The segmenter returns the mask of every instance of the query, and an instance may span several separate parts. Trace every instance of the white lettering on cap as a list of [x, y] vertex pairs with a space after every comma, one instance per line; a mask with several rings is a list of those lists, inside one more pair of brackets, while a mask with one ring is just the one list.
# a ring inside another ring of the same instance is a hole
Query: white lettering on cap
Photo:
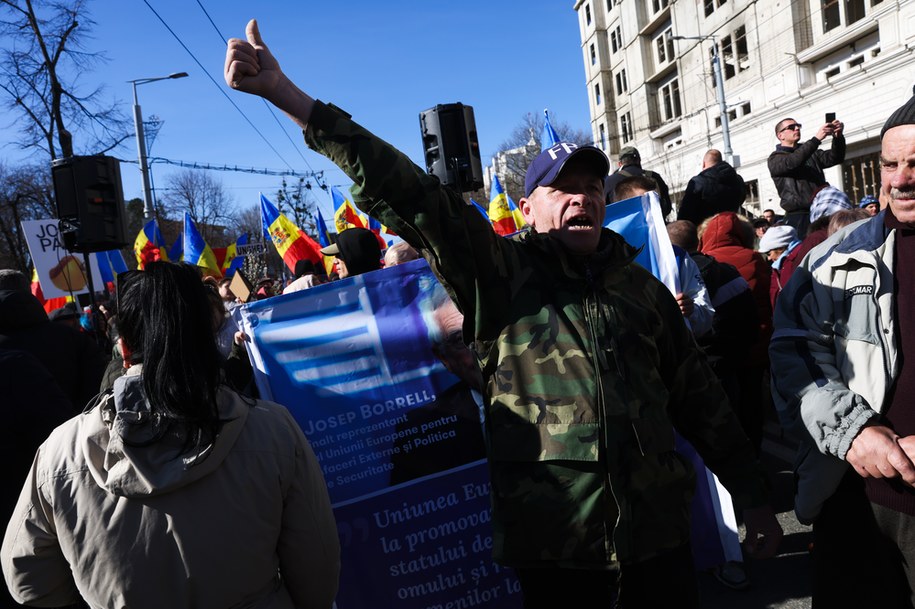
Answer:
[[576, 149], [578, 146], [573, 143], [568, 143], [564, 142], [555, 145], [548, 150], [549, 154], [554, 161], [559, 157], [557, 153], [563, 149], [566, 155], [571, 154], [572, 150]]

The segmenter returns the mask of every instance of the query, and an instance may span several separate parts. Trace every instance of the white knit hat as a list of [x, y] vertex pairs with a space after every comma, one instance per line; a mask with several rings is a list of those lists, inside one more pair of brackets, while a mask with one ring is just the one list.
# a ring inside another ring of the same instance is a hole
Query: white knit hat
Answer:
[[788, 225], [776, 225], [768, 229], [760, 240], [759, 247], [759, 251], [764, 253], [775, 249], [786, 248], [792, 243], [798, 239], [796, 229]]

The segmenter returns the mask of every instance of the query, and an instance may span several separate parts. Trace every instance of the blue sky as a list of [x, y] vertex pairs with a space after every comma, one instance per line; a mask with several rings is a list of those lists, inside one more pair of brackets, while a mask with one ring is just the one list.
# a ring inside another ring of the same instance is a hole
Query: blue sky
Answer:
[[[473, 106], [484, 165], [524, 114], [549, 108], [552, 116], [578, 129], [588, 130], [589, 117], [577, 17], [571, 0], [466, 0], [451, 2], [393, 0], [382, 2], [364, 0], [305, 2], [267, 0], [258, 3], [224, 0], [147, 0], [203, 65], [203, 71], [142, 0], [96, 0], [89, 3], [96, 26], [87, 47], [104, 52], [110, 60], [90, 75], [106, 86], [106, 94], [122, 102], [125, 115], [131, 116], [132, 92], [128, 80], [186, 71], [191, 77], [142, 85], [138, 90], [144, 117], [156, 115], [165, 122], [152, 148], [153, 156], [185, 161], [275, 169], [324, 170], [328, 184], [350, 186], [348, 179], [328, 161], [306, 149], [295, 126], [276, 110], [279, 125], [259, 99], [228, 90], [222, 79], [225, 46], [200, 3], [225, 37], [243, 37], [246, 20], [257, 17], [264, 39], [295, 83], [318, 99], [334, 103], [423, 165], [418, 113], [439, 103], [461, 102]], [[212, 174], [221, 181], [239, 206], [256, 206], [258, 189], [271, 197], [281, 178], [219, 172]], [[139, 170], [135, 164], [121, 164], [125, 198], [143, 196]], [[279, 152], [275, 154], [219, 90], [225, 91]], [[162, 187], [172, 167], [154, 164], [155, 186]], [[114, 153], [121, 159], [137, 159], [134, 139]], [[0, 150], [0, 159], [17, 160], [23, 154], [6, 144]], [[331, 206], [329, 194], [319, 193], [318, 200], [325, 217]], [[6, 123], [0, 141], [6, 142], [15, 137], [15, 128]]]

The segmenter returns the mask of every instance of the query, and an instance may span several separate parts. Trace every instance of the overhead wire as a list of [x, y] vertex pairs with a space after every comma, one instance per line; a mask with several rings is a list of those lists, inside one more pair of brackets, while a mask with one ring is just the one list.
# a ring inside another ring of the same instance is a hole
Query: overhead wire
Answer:
[[[281, 131], [299, 155], [302, 160], [310, 171], [314, 172], [307, 159], [301, 150], [301, 146], [295, 142], [289, 134], [284, 123], [280, 121], [272, 107], [265, 99], [261, 98], [261, 100], [274, 120], [280, 128]], [[228, 41], [216, 24], [200, 0], [196, 0], [198, 5], [224, 44], [228, 44]]]
[[148, 0], [143, 0], [144, 3], [182, 47], [186, 51], [207, 77], [252, 128], [285, 165], [291, 170], [293, 169], [292, 165], [287, 161], [237, 104], [230, 97], [219, 83], [211, 76], [209, 72], [177, 34], [168, 24], [164, 19], [152, 6]]

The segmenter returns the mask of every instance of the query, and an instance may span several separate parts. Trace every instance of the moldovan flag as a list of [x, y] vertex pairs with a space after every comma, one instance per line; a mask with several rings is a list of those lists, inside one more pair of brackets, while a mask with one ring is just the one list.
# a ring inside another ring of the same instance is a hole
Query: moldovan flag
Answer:
[[544, 108], [545, 121], [541, 136], [541, 150], [546, 150], [559, 143], [560, 139], [558, 135], [553, 128], [549, 117], [548, 110]]
[[494, 174], [491, 189], [491, 199], [489, 205], [489, 217], [496, 233], [500, 235], [506, 235], [514, 233], [518, 230], [511, 210], [509, 206], [507, 197], [497, 177]]
[[161, 260], [169, 260], [169, 256], [166, 254], [165, 241], [161, 233], [156, 220], [153, 219], [146, 223], [135, 239], [134, 250], [137, 259], [138, 269], [142, 270], [150, 262]]
[[183, 243], [183, 258], [185, 262], [200, 267], [206, 275], [211, 275], [218, 278], [222, 276], [220, 268], [216, 260], [215, 255], [210, 247], [205, 241], [199, 232], [193, 220], [189, 214], [185, 212], [184, 220]]
[[226, 248], [226, 254], [222, 266], [222, 272], [225, 277], [231, 277], [237, 270], [241, 268], [244, 262], [244, 256], [237, 256], [237, 250], [238, 246], [248, 245], [248, 234], [246, 233], [241, 236], [233, 243]]
[[339, 191], [337, 187], [332, 186], [331, 191], [334, 208], [334, 215], [335, 227], [338, 234], [349, 228], [367, 228], [365, 223], [359, 215], [354, 205]]
[[301, 231], [294, 223], [278, 210], [276, 206], [262, 194], [260, 196], [261, 202], [262, 220], [265, 232], [268, 234], [276, 249], [290, 271], [294, 272], [296, 262], [301, 259], [307, 259], [317, 264], [322, 262], [322, 255], [320, 251], [320, 245]]

